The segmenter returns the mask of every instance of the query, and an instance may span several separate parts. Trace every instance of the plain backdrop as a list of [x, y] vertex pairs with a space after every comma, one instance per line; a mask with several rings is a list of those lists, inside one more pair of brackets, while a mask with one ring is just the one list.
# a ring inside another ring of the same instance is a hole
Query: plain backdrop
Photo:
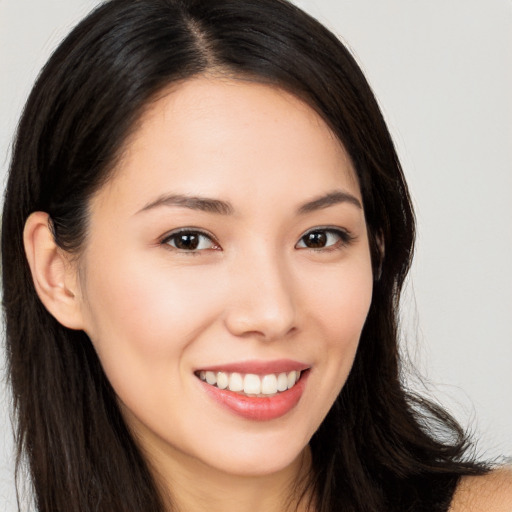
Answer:
[[[412, 379], [410, 384], [440, 401], [467, 427], [476, 430], [480, 451], [485, 457], [512, 456], [512, 133], [512, 0], [296, 0], [298, 4], [328, 26], [347, 43], [368, 77], [385, 115], [401, 157], [416, 209], [419, 231], [416, 257], [403, 306], [403, 348], [426, 380]], [[12, 135], [25, 100], [42, 64], [71, 27], [99, 2], [92, 0], [0, 0], [0, 181], [4, 183], [8, 165]], [[7, 512], [15, 511], [11, 428], [8, 413], [9, 399], [2, 377], [0, 391], [0, 509]]]

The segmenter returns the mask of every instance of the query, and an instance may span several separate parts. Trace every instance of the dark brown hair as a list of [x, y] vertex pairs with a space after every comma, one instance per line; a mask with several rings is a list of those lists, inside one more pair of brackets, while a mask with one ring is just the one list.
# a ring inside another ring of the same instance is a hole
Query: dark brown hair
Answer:
[[462, 462], [467, 441], [460, 427], [440, 408], [407, 392], [403, 387], [397, 339], [397, 320], [400, 292], [411, 261], [414, 239], [414, 218], [403, 174], [391, 139], [372, 92], [355, 61], [338, 39], [320, 24], [285, 0], [110, 0], [95, 10], [72, 31], [47, 62], [28, 100], [17, 133], [6, 194], [2, 228], [3, 280], [9, 374], [17, 420], [18, 457], [28, 460], [39, 512], [71, 512], [164, 511], [164, 506], [147, 463], [128, 430], [118, 408], [115, 394], [85, 333], [64, 328], [45, 309], [36, 295], [23, 249], [22, 232], [29, 213], [41, 210], [49, 213], [57, 245], [79, 254], [87, 234], [88, 202], [92, 194], [109, 178], [126, 140], [147, 104], [171, 83], [213, 70], [276, 85], [302, 98], [324, 118], [351, 156], [361, 188], [375, 274], [373, 298], [352, 371], [336, 402], [311, 441], [313, 468], [311, 483], [316, 511], [433, 511], [449, 497], [459, 475], [484, 471], [477, 463]]

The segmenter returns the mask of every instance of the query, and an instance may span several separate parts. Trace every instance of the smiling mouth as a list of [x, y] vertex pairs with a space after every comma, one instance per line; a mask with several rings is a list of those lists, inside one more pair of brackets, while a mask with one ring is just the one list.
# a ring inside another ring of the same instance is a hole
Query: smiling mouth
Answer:
[[206, 383], [221, 390], [225, 389], [242, 395], [254, 397], [271, 397], [293, 388], [299, 380], [303, 372], [297, 370], [293, 370], [289, 372], [273, 373], [262, 375], [247, 373], [203, 371], [204, 370], [194, 373], [197, 377]]

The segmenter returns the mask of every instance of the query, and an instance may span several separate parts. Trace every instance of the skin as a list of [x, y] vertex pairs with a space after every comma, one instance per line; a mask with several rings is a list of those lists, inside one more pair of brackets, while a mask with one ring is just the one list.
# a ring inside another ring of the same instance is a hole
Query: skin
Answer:
[[[91, 201], [89, 237], [80, 264], [79, 295], [81, 320], [119, 397], [124, 414], [163, 482], [173, 489], [173, 499], [188, 511], [203, 509], [207, 502], [209, 510], [281, 510], [289, 488], [309, 465], [308, 441], [324, 418], [345, 381], [351, 367], [371, 299], [372, 275], [367, 235], [361, 195], [349, 157], [323, 121], [313, 110], [291, 95], [269, 86], [247, 82], [202, 77], [173, 88], [147, 110], [135, 135], [129, 141], [114, 177]], [[207, 366], [257, 359], [266, 361], [285, 358], [301, 361], [311, 368], [306, 388], [297, 406], [281, 418], [261, 422], [239, 417], [209, 398], [194, 371]], [[230, 204], [232, 213], [205, 212], [185, 205], [153, 204], [166, 194], [218, 199]], [[165, 240], [170, 232], [185, 227], [199, 228], [210, 235], [196, 251], [178, 250]], [[351, 241], [345, 243], [340, 235], [330, 232], [327, 246], [316, 250], [300, 245], [305, 232], [319, 226], [330, 226], [350, 233]], [[300, 206], [334, 192], [349, 194], [355, 201], [341, 201], [301, 213]]]
[[[216, 77], [201, 77], [171, 88], [148, 109], [127, 145], [114, 176], [91, 200], [89, 231], [84, 251], [77, 260], [56, 247], [44, 212], [34, 212], [27, 221], [24, 235], [27, 257], [38, 293], [46, 308], [65, 326], [86, 331], [119, 398], [120, 408], [147, 458], [163, 491], [169, 491], [175, 506], [184, 511], [295, 511], [292, 487], [306, 478], [310, 465], [309, 442], [348, 377], [371, 300], [372, 275], [365, 219], [359, 187], [348, 155], [320, 117], [297, 98], [270, 86]], [[272, 360], [284, 358], [302, 361], [310, 368], [304, 392], [296, 407], [282, 417], [268, 421], [255, 421], [237, 416], [211, 399], [194, 372], [203, 367], [255, 359]], [[512, 505], [511, 472], [503, 470], [481, 477], [464, 478], [454, 497], [451, 512], [509, 511]], [[171, 235], [176, 229], [193, 227], [209, 234], [195, 251], [177, 249]], [[207, 197], [229, 203], [230, 214], [197, 209], [197, 201], [161, 202], [162, 197]], [[328, 227], [350, 233], [350, 240], [330, 232], [325, 248], [307, 248], [303, 236], [313, 228]], [[305, 500], [297, 510], [306, 510]]]
[[450, 512], [508, 512], [512, 511], [512, 467], [509, 466], [498, 469], [482, 477], [467, 477], [463, 478], [455, 493]]

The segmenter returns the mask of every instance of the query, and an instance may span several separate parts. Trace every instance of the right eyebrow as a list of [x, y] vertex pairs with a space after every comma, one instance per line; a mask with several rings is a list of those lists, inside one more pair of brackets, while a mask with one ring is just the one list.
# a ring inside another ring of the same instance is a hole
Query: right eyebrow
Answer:
[[163, 206], [168, 207], [178, 206], [185, 208], [223, 215], [232, 215], [234, 211], [232, 205], [228, 202], [216, 199], [205, 197], [184, 195], [180, 194], [175, 194], [171, 195], [163, 195], [152, 201], [139, 210], [136, 214]]
[[353, 205], [362, 210], [364, 209], [360, 201], [353, 195], [342, 190], [335, 190], [324, 195], [314, 199], [302, 205], [298, 210], [299, 214], [304, 214], [338, 204], [343, 203], [348, 203]]

